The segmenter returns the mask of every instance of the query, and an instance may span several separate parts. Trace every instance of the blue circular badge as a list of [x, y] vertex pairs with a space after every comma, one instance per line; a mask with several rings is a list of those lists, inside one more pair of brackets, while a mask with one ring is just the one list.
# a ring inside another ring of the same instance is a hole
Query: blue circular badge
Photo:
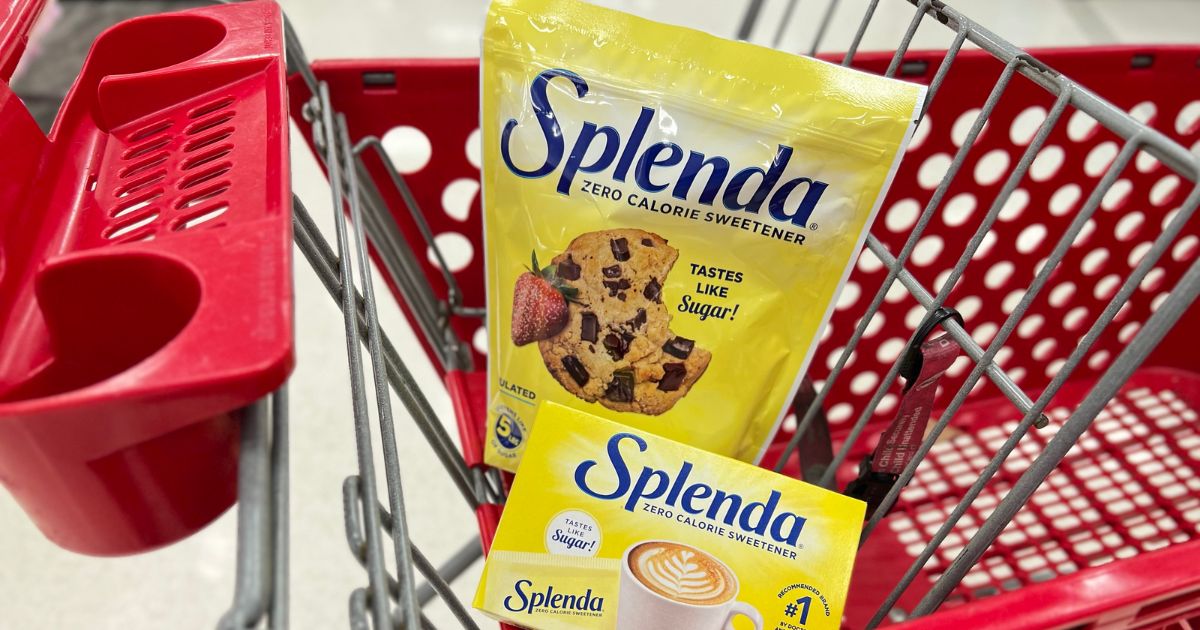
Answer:
[[501, 406], [496, 410], [499, 415], [494, 430], [496, 439], [503, 448], [515, 449], [523, 442], [524, 432], [522, 424], [513, 410], [505, 406]]

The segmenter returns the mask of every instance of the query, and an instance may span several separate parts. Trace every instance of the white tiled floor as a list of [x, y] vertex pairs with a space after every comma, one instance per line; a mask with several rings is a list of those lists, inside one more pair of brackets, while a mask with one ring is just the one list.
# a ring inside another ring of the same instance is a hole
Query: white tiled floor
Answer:
[[[0, 630], [184, 628], [213, 627], [231, 596], [236, 517], [232, 511], [203, 532], [169, 549], [131, 558], [97, 560], [69, 554], [46, 542], [5, 492], [0, 496]], [[292, 621], [295, 628], [334, 628], [347, 626], [347, 598], [365, 577], [346, 549], [341, 519], [340, 484], [356, 468], [340, 313], [297, 253], [297, 329], [298, 367], [292, 382]], [[283, 0], [311, 57], [475, 56], [486, 3], [481, 0], [443, 0], [432, 2]], [[1200, 4], [1186, 0], [1006, 0], [963, 0], [951, 4], [1018, 44], [1026, 47], [1111, 43], [1197, 42]], [[475, 533], [474, 520], [407, 419], [399, 417], [399, 442], [414, 540], [437, 562]], [[735, 33], [745, 3], [716, 0], [609, 0], [603, 4], [725, 35]], [[396, 307], [387, 303], [382, 320], [410, 367], [424, 384], [440, 417], [451, 420], [448, 399]], [[328, 189], [300, 137], [294, 136], [293, 185], [325, 228], [332, 226]], [[886, 49], [896, 44], [912, 8], [900, 0], [883, 0], [863, 49]], [[826, 47], [833, 51], [846, 45], [866, 0], [844, 0], [833, 22]], [[820, 1], [805, 0], [784, 39], [799, 51], [815, 29]], [[754, 41], [768, 43], [785, 1], [769, 0]], [[944, 47], [949, 31], [928, 23], [920, 29], [914, 47]], [[447, 612], [434, 606], [429, 615], [438, 627], [455, 627]], [[472, 592], [477, 569], [460, 579], [456, 589], [465, 598]]]

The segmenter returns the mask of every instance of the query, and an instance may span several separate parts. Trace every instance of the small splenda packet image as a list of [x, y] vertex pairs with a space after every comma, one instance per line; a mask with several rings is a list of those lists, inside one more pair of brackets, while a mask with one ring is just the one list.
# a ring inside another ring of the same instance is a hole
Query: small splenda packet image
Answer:
[[923, 87], [567, 0], [494, 0], [483, 36], [482, 140], [488, 331], [489, 406], [485, 458], [490, 465], [515, 472], [539, 405], [554, 401], [742, 461], [758, 462], [776, 431], [898, 164], [923, 98]]
[[863, 502], [766, 470], [618, 424], [547, 401], [537, 414], [538, 429], [533, 435], [504, 510], [473, 604], [492, 618], [530, 628], [545, 629], [724, 630], [839, 629], [865, 510]]

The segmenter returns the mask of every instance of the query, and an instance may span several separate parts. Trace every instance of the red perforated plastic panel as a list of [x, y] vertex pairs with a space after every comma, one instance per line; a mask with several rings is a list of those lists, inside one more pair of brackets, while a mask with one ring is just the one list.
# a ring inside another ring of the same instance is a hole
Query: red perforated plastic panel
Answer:
[[[1108, 582], [1123, 584], [1140, 579], [1158, 580], [1158, 596], [1176, 589], [1182, 575], [1164, 571], [1152, 579], [1117, 561], [1164, 549], [1161, 555], [1191, 554], [1200, 531], [1200, 379], [1195, 374], [1168, 369], [1140, 371], [1098, 417], [1095, 424], [1033, 496], [943, 606], [943, 611], [1002, 595], [1013, 609], [1007, 627], [1057, 627], [1049, 618], [1078, 622], [1085, 606], [1106, 608], [1105, 597], [1127, 598], [1123, 592], [1079, 592], [1080, 585]], [[986, 401], [965, 407], [956, 418], [961, 427], [935, 445], [895, 509], [860, 551], [847, 614], [849, 628], [862, 627], [937, 529], [1018, 422], [1020, 414], [1005, 405]], [[1091, 381], [1072, 381], [1059, 394], [1060, 405], [1047, 411], [1052, 423], [1045, 429], [1031, 431], [967, 512], [896, 607], [898, 611], [910, 611], [939, 573], [947, 567], [1091, 387]], [[1048, 599], [1044, 608], [1029, 605], [1027, 588], [1057, 581], [1055, 600]], [[853, 476], [847, 467], [841, 476], [843, 481]]]

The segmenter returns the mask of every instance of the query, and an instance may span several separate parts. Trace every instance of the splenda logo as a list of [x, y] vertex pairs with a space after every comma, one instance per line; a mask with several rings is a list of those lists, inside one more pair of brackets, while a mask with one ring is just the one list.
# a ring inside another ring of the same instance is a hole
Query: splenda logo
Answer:
[[[806, 519], [792, 512], [778, 510], [781, 494], [773, 489], [765, 501], [748, 501], [740, 495], [690, 478], [695, 465], [685, 460], [676, 474], [643, 465], [635, 480], [621, 448], [622, 442], [632, 442], [640, 453], [649, 449], [646, 441], [633, 433], [619, 433], [612, 436], [607, 443], [608, 475], [597, 469], [600, 464], [595, 460], [585, 460], [575, 468], [574, 481], [585, 494], [600, 500], [624, 500], [624, 509], [633, 513], [641, 500], [654, 500], [670, 507], [677, 506], [691, 515], [702, 515], [711, 520], [719, 520], [742, 531], [770, 537], [774, 541], [796, 547]], [[598, 478], [607, 487], [615, 478], [615, 489], [606, 493], [593, 490]]]
[[537, 609], [546, 608], [553, 610], [568, 610], [598, 612], [603, 612], [604, 597], [594, 597], [590, 588], [583, 594], [569, 594], [555, 593], [552, 585], [546, 587], [544, 591], [533, 590], [533, 582], [528, 579], [521, 579], [514, 584], [515, 595], [507, 596], [503, 602], [504, 607], [511, 612], [523, 612], [527, 614], [533, 614]]
[[[564, 162], [566, 147], [562, 128], [548, 98], [550, 80], [559, 77], [571, 80], [579, 99], [587, 95], [590, 87], [580, 75], [565, 69], [552, 69], [541, 72], [530, 85], [530, 99], [546, 145], [546, 156], [541, 166], [526, 170], [515, 164], [510, 149], [512, 134], [519, 124], [516, 119], [507, 120], [501, 135], [500, 149], [503, 160], [509, 170], [520, 177], [537, 179], [552, 174], [561, 166], [556, 191], [569, 196], [576, 173], [600, 173], [612, 168], [612, 179], [626, 182], [632, 168], [634, 182], [644, 191], [655, 193], [670, 189], [673, 198], [688, 200], [697, 179], [707, 170], [706, 178], [696, 201], [712, 207], [720, 193], [722, 205], [729, 210], [758, 214], [764, 202], [772, 219], [805, 227], [828, 184], [808, 177], [798, 177], [779, 183], [795, 149], [780, 144], [769, 167], [747, 166], [730, 176], [731, 164], [727, 157], [692, 150], [686, 151], [675, 143], [664, 140], [640, 149], [657, 111], [644, 105], [625, 142], [615, 127], [585, 121]], [[589, 163], [583, 163], [594, 142], [602, 142], [600, 155]], [[794, 195], [801, 195], [795, 208], [789, 211], [785, 206]], [[748, 200], [742, 201], [743, 193], [752, 191]], [[673, 169], [682, 163], [682, 169]]]

